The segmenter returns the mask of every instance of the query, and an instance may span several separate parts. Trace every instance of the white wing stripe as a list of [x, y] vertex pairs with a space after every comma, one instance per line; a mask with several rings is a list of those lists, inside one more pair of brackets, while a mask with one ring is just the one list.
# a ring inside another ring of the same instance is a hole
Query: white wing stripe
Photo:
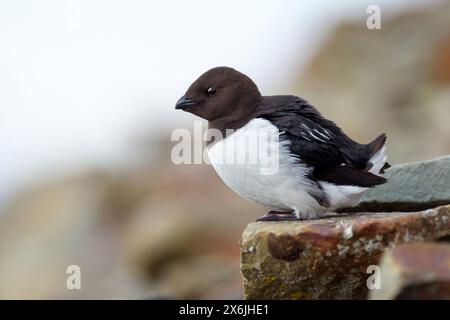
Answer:
[[324, 134], [320, 132], [316, 129], [313, 130], [323, 137], [328, 140], [329, 140], [329, 137]]
[[304, 132], [301, 132], [302, 137], [309, 141], [311, 141], [306, 135]]
[[308, 133], [314, 138], [317, 140], [322, 141], [320, 142], [326, 143], [326, 141], [316, 136], [310, 131]]

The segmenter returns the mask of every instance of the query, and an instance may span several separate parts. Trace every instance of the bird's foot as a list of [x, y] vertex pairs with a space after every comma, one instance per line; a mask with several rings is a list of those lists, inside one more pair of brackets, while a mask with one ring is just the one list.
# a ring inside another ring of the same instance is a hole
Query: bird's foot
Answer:
[[298, 218], [294, 212], [289, 213], [285, 212], [271, 211], [265, 215], [257, 219], [256, 221], [293, 221], [302, 220]]

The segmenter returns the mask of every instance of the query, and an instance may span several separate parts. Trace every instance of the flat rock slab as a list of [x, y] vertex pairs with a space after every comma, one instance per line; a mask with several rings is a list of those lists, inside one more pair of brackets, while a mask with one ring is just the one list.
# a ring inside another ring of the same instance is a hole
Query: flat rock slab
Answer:
[[368, 294], [367, 280], [371, 274], [367, 273], [368, 266], [377, 265], [382, 252], [389, 248], [393, 248], [402, 243], [416, 241], [436, 240], [450, 236], [450, 205], [417, 212], [365, 213], [294, 222], [251, 222], [244, 231], [241, 240], [241, 269], [244, 279], [244, 298], [249, 299], [366, 299]]
[[387, 250], [383, 255], [380, 262], [380, 285], [379, 289], [370, 291], [370, 299], [413, 299], [417, 300], [432, 299], [450, 300], [450, 244], [441, 242], [443, 243], [411, 243], [403, 244], [391, 250]]
[[343, 212], [365, 212], [406, 211], [416, 211], [431, 208], [442, 205], [450, 204], [450, 155], [448, 155], [427, 161], [397, 165], [387, 170], [385, 176], [388, 180], [388, 182], [370, 190], [364, 196], [361, 203], [357, 207], [340, 210]]

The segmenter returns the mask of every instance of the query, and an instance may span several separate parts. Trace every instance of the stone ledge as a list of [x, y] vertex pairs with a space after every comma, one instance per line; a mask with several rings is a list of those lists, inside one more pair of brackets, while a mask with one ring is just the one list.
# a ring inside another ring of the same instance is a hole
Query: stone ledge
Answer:
[[244, 279], [244, 298], [249, 299], [366, 299], [368, 293], [366, 282], [369, 275], [366, 271], [368, 266], [376, 264], [384, 250], [406, 242], [436, 240], [450, 236], [450, 205], [418, 212], [360, 213], [344, 216], [336, 216], [320, 219], [295, 222], [255, 222], [249, 224], [242, 235], [241, 244], [241, 269]]

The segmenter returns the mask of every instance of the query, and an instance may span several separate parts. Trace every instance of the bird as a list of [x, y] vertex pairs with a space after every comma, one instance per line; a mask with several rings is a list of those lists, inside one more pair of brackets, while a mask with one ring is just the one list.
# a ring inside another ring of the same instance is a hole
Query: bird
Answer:
[[[208, 131], [215, 132], [206, 145], [209, 160], [219, 176], [229, 188], [245, 199], [261, 204], [271, 210], [256, 221], [290, 221], [321, 218], [339, 209], [356, 206], [367, 191], [388, 181], [383, 175], [385, 170], [391, 166], [387, 163], [386, 134], [381, 134], [371, 142], [367, 144], [358, 143], [345, 134], [334, 122], [325, 118], [314, 106], [304, 99], [294, 95], [284, 95], [262, 96], [255, 82], [246, 75], [230, 67], [214, 67], [207, 71], [191, 84], [183, 96], [176, 102], [175, 109], [186, 111], [208, 121]], [[270, 163], [275, 164], [273, 172], [264, 172], [264, 161], [247, 161], [256, 154], [265, 154]], [[261, 141], [249, 137], [259, 137]], [[247, 160], [239, 162], [235, 158]], [[236, 161], [224, 161], [232, 158]]]

